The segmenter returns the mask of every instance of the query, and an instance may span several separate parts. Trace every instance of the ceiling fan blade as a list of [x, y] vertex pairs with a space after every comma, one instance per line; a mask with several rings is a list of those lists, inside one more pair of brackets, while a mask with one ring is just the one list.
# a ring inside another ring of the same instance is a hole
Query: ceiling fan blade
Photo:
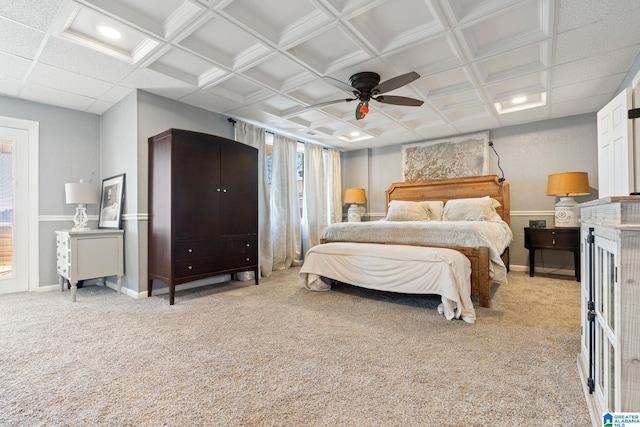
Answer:
[[412, 82], [421, 77], [415, 72], [410, 72], [405, 74], [392, 78], [381, 83], [374, 87], [371, 91], [373, 93], [385, 93], [394, 90]]
[[358, 98], [348, 98], [346, 99], [340, 99], [323, 102], [303, 107], [295, 107], [285, 111], [281, 118], [287, 119], [294, 116], [313, 109], [321, 108], [325, 106], [339, 103], [344, 102], [350, 102], [355, 100]]
[[424, 101], [412, 98], [397, 96], [381, 96], [383, 95], [371, 99], [373, 99], [379, 102], [389, 104], [408, 106], [421, 106], [424, 102]]
[[354, 94], [359, 92], [356, 90], [350, 85], [346, 83], [331, 77], [327, 76], [322, 76], [323, 79], [328, 83], [334, 86], [351, 94]]
[[350, 102], [355, 100], [358, 98], [347, 98], [345, 99], [340, 99], [323, 102], [311, 105], [305, 108], [305, 109], [316, 108], [324, 107], [325, 106], [343, 102]]

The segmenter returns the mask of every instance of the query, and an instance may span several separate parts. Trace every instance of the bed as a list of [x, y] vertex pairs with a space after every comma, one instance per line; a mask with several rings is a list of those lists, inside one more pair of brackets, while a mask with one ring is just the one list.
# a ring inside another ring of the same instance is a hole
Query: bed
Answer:
[[[343, 223], [331, 224], [323, 234], [320, 246], [341, 242], [356, 245], [349, 248], [362, 256], [372, 247], [357, 244], [374, 244], [387, 252], [387, 256], [400, 246], [410, 246], [428, 248], [448, 258], [440, 262], [453, 266], [454, 262], [451, 253], [440, 249], [454, 251], [463, 255], [468, 261], [470, 268], [470, 294], [478, 297], [480, 306], [489, 308], [492, 284], [506, 284], [506, 273], [509, 267], [509, 245], [513, 238], [510, 228], [510, 211], [509, 184], [494, 175], [469, 177], [427, 181], [393, 183], [386, 191], [386, 220], [355, 223]], [[405, 222], [403, 216], [418, 204], [426, 203], [441, 202], [442, 213], [435, 212], [436, 217], [425, 221], [414, 219]], [[327, 252], [332, 246], [320, 249], [316, 246], [307, 253], [300, 275], [311, 273], [324, 277], [331, 277], [321, 266], [313, 265], [313, 272], [307, 258], [321, 257], [331, 259], [330, 254], [316, 255], [316, 251]], [[489, 202], [492, 207], [491, 214], [481, 213], [485, 217], [477, 218], [468, 215], [467, 207], [476, 203], [484, 209]], [[391, 215], [399, 207], [410, 206], [397, 221], [392, 221]], [[463, 299], [464, 295], [458, 301], [458, 313]], [[345, 255], [333, 255], [334, 259], [339, 256], [348, 259]], [[419, 256], [432, 256], [425, 252]], [[309, 282], [308, 278], [303, 277], [303, 281]], [[441, 220], [448, 213], [447, 220]], [[462, 217], [460, 211], [464, 205]], [[387, 245], [392, 247], [383, 249]]]

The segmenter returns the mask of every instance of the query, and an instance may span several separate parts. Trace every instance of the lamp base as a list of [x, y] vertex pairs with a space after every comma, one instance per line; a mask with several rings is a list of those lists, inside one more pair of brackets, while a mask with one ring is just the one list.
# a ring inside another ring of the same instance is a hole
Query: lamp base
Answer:
[[349, 207], [348, 212], [348, 222], [361, 222], [361, 216], [364, 212], [364, 208], [357, 205], [358, 204], [353, 204]]
[[74, 226], [71, 231], [82, 231], [91, 230], [88, 226], [88, 216], [86, 212], [86, 204], [78, 204], [73, 220], [74, 222]]
[[578, 203], [571, 197], [561, 197], [560, 201], [555, 206], [555, 227], [580, 227], [580, 211], [578, 207]]

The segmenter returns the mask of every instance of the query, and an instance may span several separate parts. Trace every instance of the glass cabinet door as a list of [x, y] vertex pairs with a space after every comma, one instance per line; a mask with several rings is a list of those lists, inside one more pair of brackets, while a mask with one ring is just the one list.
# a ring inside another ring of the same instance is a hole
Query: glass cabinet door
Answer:
[[596, 355], [596, 395], [601, 401], [606, 411], [618, 411], [619, 402], [617, 397], [615, 363], [618, 351], [615, 304], [617, 295], [616, 277], [617, 273], [616, 259], [617, 247], [616, 242], [596, 235], [595, 240], [595, 301]]

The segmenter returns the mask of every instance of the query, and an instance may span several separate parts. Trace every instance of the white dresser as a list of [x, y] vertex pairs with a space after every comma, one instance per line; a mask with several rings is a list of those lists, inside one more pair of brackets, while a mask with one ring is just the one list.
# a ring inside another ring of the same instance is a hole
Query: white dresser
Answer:
[[578, 366], [593, 424], [601, 427], [603, 412], [637, 412], [640, 408], [640, 196], [609, 197], [581, 204], [581, 253], [583, 266], [581, 300], [581, 346], [578, 358]]
[[71, 295], [72, 301], [76, 302], [77, 283], [81, 280], [100, 278], [104, 281], [107, 276], [117, 276], [117, 289], [120, 294], [124, 269], [123, 239], [124, 230], [100, 229], [95, 230], [75, 231], [68, 230], [56, 231], [57, 253], [57, 271], [62, 292], [64, 289], [65, 279], [69, 281], [71, 286]]

